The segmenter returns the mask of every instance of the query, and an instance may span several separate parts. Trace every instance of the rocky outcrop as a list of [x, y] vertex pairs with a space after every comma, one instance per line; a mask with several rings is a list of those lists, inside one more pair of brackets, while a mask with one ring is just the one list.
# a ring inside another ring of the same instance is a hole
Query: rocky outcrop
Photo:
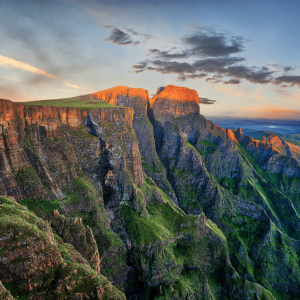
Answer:
[[300, 167], [298, 155], [299, 151], [298, 147], [286, 142], [278, 137], [272, 135], [262, 141], [256, 140], [247, 135], [243, 135], [241, 131], [234, 130], [234, 132], [241, 146], [246, 149], [249, 153], [253, 163], [256, 167], [256, 171], [265, 179], [269, 182], [279, 191], [292, 200], [299, 215], [300, 211], [300, 205], [298, 195], [300, 191]]
[[89, 263], [92, 268], [97, 272], [100, 273], [100, 259], [97, 245], [91, 229], [89, 226], [85, 227], [82, 223], [82, 218], [67, 218], [61, 215], [56, 211], [54, 211], [54, 215], [51, 220], [51, 225], [55, 230], [56, 233], [63, 239], [64, 243], [67, 243], [73, 245], [74, 249], [80, 253]]
[[166, 118], [166, 120], [173, 115], [180, 117], [181, 116], [185, 116], [189, 114], [199, 114], [199, 97], [196, 91], [183, 87], [178, 87], [171, 85], [167, 85], [169, 86], [159, 88], [153, 98], [149, 100], [150, 109], [155, 117], [162, 118]]
[[124, 295], [110, 284], [104, 276], [99, 274], [92, 270], [86, 260], [69, 244], [64, 244], [60, 238], [54, 235], [49, 224], [45, 221], [37, 217], [25, 207], [11, 199], [0, 197], [1, 212], [0, 217], [1, 240], [0, 279], [13, 294], [31, 299], [57, 298], [80, 299], [94, 294], [94, 299], [102, 299], [103, 297], [109, 299], [125, 299]]
[[200, 134], [199, 127], [200, 116], [199, 99], [197, 92], [195, 90], [191, 90], [187, 88], [182, 88], [170, 85], [163, 88], [159, 88], [156, 94], [149, 101], [149, 110], [148, 114], [154, 128], [156, 145], [158, 148], [160, 145], [161, 133], [162, 127], [166, 121], [172, 122], [180, 126], [185, 134], [188, 141], [192, 141], [194, 143], [198, 138]]
[[252, 137], [238, 133], [237, 137], [239, 141], [251, 155], [255, 160], [258, 164], [261, 169], [267, 172], [272, 173], [281, 173], [289, 177], [300, 177], [300, 166], [298, 161], [291, 155], [286, 155], [288, 151], [288, 145], [282, 140], [278, 137], [274, 136], [271, 136], [267, 139], [261, 141], [253, 139]]

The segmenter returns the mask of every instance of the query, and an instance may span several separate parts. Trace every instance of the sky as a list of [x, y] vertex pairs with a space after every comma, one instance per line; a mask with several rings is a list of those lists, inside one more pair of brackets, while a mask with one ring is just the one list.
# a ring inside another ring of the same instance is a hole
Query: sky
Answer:
[[200, 112], [206, 116], [238, 118], [300, 119], [300, 41], [299, 36], [300, 20], [299, 16], [300, 0], [254, 0], [250, 1], [232, 0], [174, 0], [170, 1], [162, 0], [59, 0], [0, 0], [0, 98], [21, 102], [34, 100], [64, 98], [90, 93], [121, 85], [149, 90], [150, 95], [154, 95], [159, 87], [170, 84], [196, 89], [200, 98]]

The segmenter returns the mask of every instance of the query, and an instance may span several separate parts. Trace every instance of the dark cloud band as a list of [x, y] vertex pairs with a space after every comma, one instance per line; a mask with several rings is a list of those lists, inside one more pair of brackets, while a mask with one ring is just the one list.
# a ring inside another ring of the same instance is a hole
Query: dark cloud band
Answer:
[[217, 101], [216, 100], [212, 100], [207, 98], [199, 98], [199, 103], [202, 104], [206, 104], [211, 105], [216, 103]]
[[195, 32], [180, 39], [183, 50], [174, 52], [175, 47], [168, 51], [164, 51], [157, 49], [149, 49], [149, 56], [153, 58], [132, 66], [137, 74], [146, 71], [154, 71], [163, 74], [178, 74], [177, 81], [184, 81], [188, 79], [198, 79], [205, 78], [205, 81], [214, 84], [221, 83], [235, 85], [240, 84], [242, 80], [246, 80], [252, 83], [259, 84], [270, 84], [280, 85], [284, 87], [296, 85], [300, 86], [300, 76], [278, 76], [278, 72], [288, 72], [295, 69], [290, 66], [281, 66], [277, 64], [272, 64], [260, 67], [251, 67], [244, 65], [245, 58], [233, 55], [244, 51], [244, 44], [245, 40], [243, 37], [231, 36], [227, 33], [217, 33], [213, 27], [207, 28], [197, 28]]

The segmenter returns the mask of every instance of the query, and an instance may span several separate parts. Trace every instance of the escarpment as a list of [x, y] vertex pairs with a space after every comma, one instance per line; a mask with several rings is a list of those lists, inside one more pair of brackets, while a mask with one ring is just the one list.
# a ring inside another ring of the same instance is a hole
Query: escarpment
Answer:
[[[273, 138], [263, 144], [244, 136], [240, 130], [224, 129], [205, 119], [199, 112], [199, 97], [196, 91], [171, 85], [160, 89], [151, 100], [147, 90], [124, 87], [119, 87], [60, 101], [41, 101], [22, 104], [1, 99], [0, 173], [0, 229], [3, 234], [0, 243], [0, 296], [15, 298], [25, 295], [26, 299], [191, 299], [266, 299], [298, 300], [300, 293], [300, 222], [298, 214], [297, 167], [290, 159], [297, 159], [283, 147], [284, 143]], [[287, 166], [280, 170], [272, 163], [278, 160]], [[270, 174], [285, 176], [277, 182]]]
[[133, 126], [137, 138], [142, 160], [143, 170], [164, 192], [170, 196], [175, 203], [177, 203], [177, 199], [171, 186], [166, 177], [166, 173], [158, 157], [155, 147], [153, 128], [148, 118], [149, 102], [149, 94], [147, 90], [141, 89], [131, 88], [123, 86], [113, 88], [91, 94], [80, 96], [80, 98], [85, 99], [89, 98], [96, 99], [101, 99], [111, 104], [120, 106], [131, 107], [134, 109]]

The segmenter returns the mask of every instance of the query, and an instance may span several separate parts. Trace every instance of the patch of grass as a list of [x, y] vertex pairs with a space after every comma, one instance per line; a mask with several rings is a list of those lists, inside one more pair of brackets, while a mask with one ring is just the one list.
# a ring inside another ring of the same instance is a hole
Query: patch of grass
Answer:
[[209, 219], [207, 219], [206, 222], [207, 226], [215, 233], [223, 239], [226, 240], [226, 238], [224, 234], [223, 233], [214, 222]]
[[47, 215], [51, 215], [53, 212], [53, 210], [61, 210], [61, 200], [48, 200], [50, 201], [40, 199], [36, 200], [30, 199], [25, 199], [19, 202], [22, 205], [26, 206], [30, 211], [34, 212], [37, 216], [44, 217]]
[[202, 140], [200, 143], [205, 146], [208, 147], [213, 147], [217, 148], [217, 144], [215, 143], [211, 143], [206, 140]]
[[190, 149], [195, 150], [194, 146], [189, 142], [184, 143], [190, 148]]
[[109, 103], [103, 100], [99, 99], [91, 99], [71, 98], [65, 98], [61, 99], [45, 100], [26, 102], [22, 103], [31, 106], [52, 106], [61, 107], [74, 108], [84, 110], [89, 110], [103, 108], [124, 108], [124, 107], [116, 105], [109, 104]]

